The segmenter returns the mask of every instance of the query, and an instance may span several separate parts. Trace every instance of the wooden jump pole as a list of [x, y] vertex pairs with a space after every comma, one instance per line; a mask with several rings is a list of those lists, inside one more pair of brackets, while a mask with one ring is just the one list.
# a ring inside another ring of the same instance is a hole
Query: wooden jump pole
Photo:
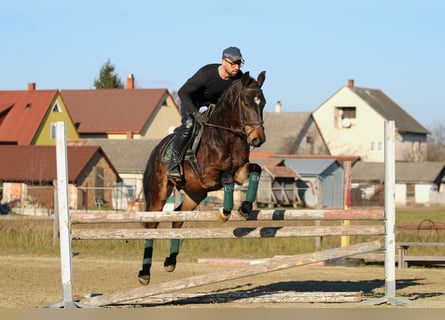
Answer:
[[[216, 222], [219, 210], [203, 210], [201, 211], [177, 211], [129, 212], [101, 211], [71, 212], [71, 224], [103, 223], [164, 222], [184, 221], [195, 222]], [[250, 214], [247, 219], [240, 216], [236, 209], [232, 211], [229, 221], [277, 221], [300, 220], [342, 220], [346, 219], [357, 220], [383, 220], [385, 217], [383, 209], [360, 209], [356, 210], [342, 209], [334, 210], [253, 210]]]
[[151, 239], [155, 240], [162, 239], [235, 239], [258, 238], [275, 238], [298, 237], [331, 236], [358, 235], [384, 235], [384, 225], [351, 225], [349, 226], [304, 226], [282, 227], [261, 227], [213, 228], [191, 228], [171, 229], [165, 228], [159, 229], [73, 229], [71, 232], [73, 240], [139, 240]]
[[220, 282], [286, 269], [300, 266], [312, 263], [365, 253], [381, 249], [381, 245], [380, 241], [372, 241], [374, 242], [363, 243], [344, 247], [325, 250], [317, 252], [293, 256], [281, 257], [273, 258], [261, 264], [253, 265], [222, 272], [218, 272], [190, 277], [163, 283], [155, 284], [145, 287], [140, 287], [133, 289], [106, 294], [85, 299], [81, 301], [83, 304], [95, 306], [103, 306], [121, 303], [156, 295]]

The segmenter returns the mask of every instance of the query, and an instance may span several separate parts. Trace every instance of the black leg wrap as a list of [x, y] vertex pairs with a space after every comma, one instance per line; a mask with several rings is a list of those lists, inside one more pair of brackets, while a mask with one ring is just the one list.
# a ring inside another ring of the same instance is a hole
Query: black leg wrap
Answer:
[[241, 205], [238, 210], [239, 213], [242, 217], [247, 218], [248, 218], [250, 212], [252, 211], [253, 207], [252, 203], [248, 201], [243, 201]]
[[260, 165], [259, 167], [259, 165], [255, 163], [251, 163], [249, 166], [249, 171], [251, 172], [255, 172], [261, 174], [262, 170]]
[[148, 265], [143, 265], [142, 269], [139, 271], [138, 278], [139, 282], [143, 285], [148, 285], [150, 281], [150, 276], [151, 278], [150, 272], [151, 264], [146, 264]]
[[169, 257], [166, 257], [165, 261], [164, 262], [164, 269], [169, 272], [171, 272], [175, 270], [175, 267], [177, 262], [176, 258], [178, 254], [179, 253], [171, 253]]

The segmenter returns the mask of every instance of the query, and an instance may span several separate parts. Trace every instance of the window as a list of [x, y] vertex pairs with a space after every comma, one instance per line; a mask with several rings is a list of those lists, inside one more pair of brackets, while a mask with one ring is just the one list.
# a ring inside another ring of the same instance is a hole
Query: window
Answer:
[[356, 107], [336, 107], [335, 115], [336, 121], [336, 127], [341, 128], [351, 128], [354, 124], [355, 126], [356, 112]]
[[375, 152], [382, 152], [383, 150], [383, 143], [381, 142], [377, 142], [371, 141], [370, 144], [370, 151]]
[[356, 117], [356, 108], [354, 107], [342, 107], [342, 119], [347, 118], [351, 119], [355, 119]]
[[55, 103], [51, 110], [52, 112], [56, 112], [59, 113], [57, 112], [62, 112], [61, 108], [59, 107], [57, 103]]

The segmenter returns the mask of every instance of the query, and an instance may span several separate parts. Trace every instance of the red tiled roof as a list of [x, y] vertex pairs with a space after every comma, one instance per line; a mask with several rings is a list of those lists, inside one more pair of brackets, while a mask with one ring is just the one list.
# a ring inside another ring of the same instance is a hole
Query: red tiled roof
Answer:
[[26, 145], [31, 143], [47, 111], [56, 95], [57, 90], [18, 90], [16, 91], [0, 91], [0, 113], [5, 111], [9, 108], [12, 107], [4, 118], [0, 128], [0, 141], [7, 142], [15, 142], [22, 145]]
[[140, 133], [150, 118], [157, 105], [169, 94], [167, 89], [95, 89], [93, 90], [61, 90], [62, 98], [72, 117], [74, 123], [79, 124], [78, 129], [78, 133], [125, 133], [127, 132]]
[[[56, 156], [56, 146], [34, 146], [30, 145], [26, 146], [0, 145], [0, 181], [6, 181], [13, 182], [22, 181], [27, 182], [31, 181], [38, 182], [51, 182], [57, 179]], [[99, 152], [105, 156], [102, 150], [99, 146], [67, 146], [68, 170], [68, 179], [70, 183], [76, 183], [77, 180], [84, 171], [86, 167], [96, 153]]]

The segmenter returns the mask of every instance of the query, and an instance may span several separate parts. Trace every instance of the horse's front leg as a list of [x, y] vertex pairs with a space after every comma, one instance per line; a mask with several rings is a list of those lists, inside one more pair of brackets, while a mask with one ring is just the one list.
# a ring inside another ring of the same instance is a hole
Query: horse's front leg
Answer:
[[254, 163], [248, 163], [247, 165], [249, 177], [248, 175], [248, 188], [246, 193], [246, 197], [245, 201], [243, 201], [238, 209], [239, 214], [247, 219], [253, 207], [253, 203], [256, 199], [257, 192], [261, 173], [262, 170], [260, 166]]

